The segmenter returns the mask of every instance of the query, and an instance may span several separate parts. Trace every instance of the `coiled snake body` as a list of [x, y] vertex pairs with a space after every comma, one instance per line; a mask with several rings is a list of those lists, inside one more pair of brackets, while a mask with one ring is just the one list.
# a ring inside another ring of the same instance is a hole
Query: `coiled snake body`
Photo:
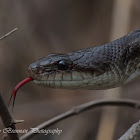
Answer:
[[112, 42], [107, 44], [95, 47], [91, 47], [86, 49], [83, 49], [63, 54], [51, 54], [43, 58], [38, 60], [29, 66], [28, 70], [30, 75], [38, 85], [50, 87], [54, 88], [77, 89], [107, 89], [117, 87], [129, 82], [140, 75], [140, 28], [123, 37]]

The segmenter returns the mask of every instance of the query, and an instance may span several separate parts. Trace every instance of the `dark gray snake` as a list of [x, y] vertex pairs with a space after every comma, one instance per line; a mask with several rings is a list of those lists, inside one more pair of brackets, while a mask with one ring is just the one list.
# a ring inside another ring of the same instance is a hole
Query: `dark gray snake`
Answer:
[[138, 29], [121, 38], [107, 44], [95, 47], [91, 47], [89, 48], [71, 52], [63, 54], [51, 54], [45, 57], [38, 60], [30, 65], [28, 69], [30, 75], [38, 85], [50, 87], [54, 88], [75, 89], [107, 89], [117, 87], [125, 84], [134, 79], [140, 75], [140, 29]]

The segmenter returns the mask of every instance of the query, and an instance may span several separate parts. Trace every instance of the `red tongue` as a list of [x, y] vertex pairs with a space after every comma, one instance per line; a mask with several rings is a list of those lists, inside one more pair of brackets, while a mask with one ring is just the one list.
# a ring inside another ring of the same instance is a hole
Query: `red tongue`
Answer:
[[[14, 102], [15, 102], [16, 94], [19, 88], [25, 84], [27, 83], [34, 80], [32, 77], [29, 77], [21, 81], [20, 83], [17, 84], [16, 87], [13, 90], [10, 98], [9, 103], [10, 104], [11, 100], [13, 96], [13, 107], [12, 107], [12, 111], [14, 107]], [[8, 106], [9, 106], [9, 105]]]

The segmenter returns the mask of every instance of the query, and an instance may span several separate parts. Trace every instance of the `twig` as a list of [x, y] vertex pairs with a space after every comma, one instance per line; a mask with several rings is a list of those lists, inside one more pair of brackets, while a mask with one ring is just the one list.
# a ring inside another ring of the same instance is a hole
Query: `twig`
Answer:
[[[3, 123], [6, 128], [12, 128], [10, 129], [15, 130], [16, 129], [14, 121], [11, 116], [7, 108], [1, 95], [0, 93], [0, 115]], [[10, 139], [11, 140], [19, 140], [18, 134], [16, 133], [7, 133]]]
[[[71, 116], [73, 116], [90, 109], [103, 106], [126, 106], [138, 109], [140, 109], [140, 102], [134, 100], [124, 99], [119, 99], [117, 100], [101, 100], [91, 101], [81, 105], [75, 107], [68, 111], [66, 111], [66, 112], [55, 117], [37, 126], [36, 128], [39, 129], [39, 130], [47, 127], [58, 122]], [[31, 132], [33, 131], [29, 131], [29, 132], [23, 135], [20, 139], [21, 140], [26, 140], [30, 138], [35, 134]]]
[[[12, 130], [16, 130], [15, 123], [10, 114], [7, 108], [7, 106], [6, 106], [2, 97], [0, 93], [0, 116], [4, 125], [6, 128], [10, 128]], [[11, 140], [19, 140], [18, 134], [15, 132], [13, 133], [7, 133], [10, 139]], [[16, 28], [6, 34], [4, 36], [0, 37], [0, 40], [3, 40], [4, 39], [13, 33], [18, 29]]]
[[122, 136], [121, 137], [119, 140], [140, 140], [140, 121], [136, 122], [138, 123], [133, 124], [129, 130]]
[[0, 37], [0, 40], [2, 40], [7, 37], [13, 33], [17, 30], [19, 29], [17, 28], [14, 29], [6, 34], [4, 36]]

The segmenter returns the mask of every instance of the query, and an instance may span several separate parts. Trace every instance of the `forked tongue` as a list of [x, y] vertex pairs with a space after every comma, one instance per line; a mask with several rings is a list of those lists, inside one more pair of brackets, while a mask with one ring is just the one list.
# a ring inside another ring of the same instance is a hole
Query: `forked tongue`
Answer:
[[19, 83], [16, 85], [11, 94], [11, 95], [8, 106], [9, 106], [12, 98], [13, 98], [13, 102], [12, 111], [13, 111], [15, 101], [16, 95], [17, 92], [20, 87], [29, 82], [35, 80], [31, 77], [29, 77], [23, 80]]

